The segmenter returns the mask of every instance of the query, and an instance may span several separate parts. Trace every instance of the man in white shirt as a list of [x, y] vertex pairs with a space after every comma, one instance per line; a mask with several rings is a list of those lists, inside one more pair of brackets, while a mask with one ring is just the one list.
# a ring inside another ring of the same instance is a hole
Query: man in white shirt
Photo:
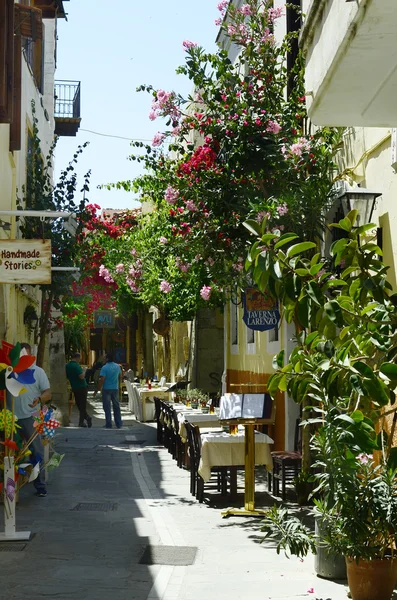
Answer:
[[[40, 409], [40, 405], [47, 404], [51, 399], [51, 393], [49, 380], [44, 370], [34, 363], [31, 368], [34, 373], [35, 382], [32, 384], [23, 384], [27, 391], [14, 398], [14, 411], [19, 427], [18, 432], [23, 439], [28, 440], [35, 431], [34, 420], [32, 414]], [[39, 455], [43, 460], [43, 447], [40, 436], [37, 436], [31, 444], [32, 458], [34, 459]], [[36, 495], [40, 497], [47, 496], [46, 486], [39, 473], [38, 477], [34, 480], [33, 484], [36, 489]], [[25, 349], [27, 354], [31, 356], [31, 346], [27, 343], [21, 343], [21, 349]]]

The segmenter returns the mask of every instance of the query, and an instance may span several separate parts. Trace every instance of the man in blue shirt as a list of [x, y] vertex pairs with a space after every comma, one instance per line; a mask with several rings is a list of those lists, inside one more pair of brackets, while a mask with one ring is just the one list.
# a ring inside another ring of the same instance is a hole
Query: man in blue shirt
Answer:
[[102, 400], [106, 423], [104, 428], [112, 428], [111, 405], [113, 406], [113, 413], [115, 424], [118, 429], [122, 428], [122, 423], [119, 396], [119, 390], [121, 375], [121, 368], [118, 364], [114, 362], [112, 354], [106, 354], [106, 361], [100, 372], [98, 387], [94, 394], [94, 398], [98, 391], [102, 390]]
[[[33, 414], [39, 410], [41, 406], [50, 402], [51, 398], [50, 384], [45, 371], [34, 363], [30, 368], [33, 372], [35, 381], [31, 384], [23, 384], [27, 391], [14, 398], [14, 412], [17, 419], [17, 423], [20, 428], [18, 432], [25, 441], [29, 440], [35, 431]], [[30, 446], [33, 459], [42, 461], [44, 452], [40, 434], [39, 434], [33, 441]], [[40, 472], [33, 482], [37, 496], [42, 497], [47, 496], [46, 485]], [[21, 343], [21, 350], [25, 350], [27, 355], [32, 355], [30, 343]], [[9, 393], [7, 393], [7, 403], [10, 409], [11, 399]]]

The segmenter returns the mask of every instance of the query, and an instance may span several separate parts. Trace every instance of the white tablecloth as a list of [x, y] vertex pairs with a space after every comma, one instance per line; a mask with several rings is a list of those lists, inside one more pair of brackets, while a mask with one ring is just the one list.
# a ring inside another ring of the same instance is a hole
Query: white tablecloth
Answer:
[[[211, 474], [211, 467], [216, 466], [240, 466], [245, 464], [245, 453], [244, 432], [239, 432], [235, 435], [231, 435], [227, 433], [223, 433], [203, 434], [201, 437], [202, 441], [201, 458], [198, 472], [205, 482], [209, 481]], [[255, 465], [265, 465], [268, 471], [272, 471], [273, 465], [269, 444], [274, 444], [272, 439], [265, 434], [259, 432], [255, 432]]]
[[155, 411], [154, 398], [155, 396], [161, 399], [166, 400], [171, 400], [172, 392], [168, 392], [168, 388], [164, 387], [160, 388], [160, 387], [150, 389], [150, 391], [148, 387], [137, 387], [137, 390], [142, 408], [142, 422], [151, 421], [155, 420]]
[[179, 430], [179, 434], [182, 440], [182, 441], [186, 441], [186, 429], [184, 423], [185, 420], [189, 421], [192, 425], [202, 427], [219, 427], [220, 424], [218, 415], [214, 414], [208, 414], [197, 412], [182, 411], [178, 412]]

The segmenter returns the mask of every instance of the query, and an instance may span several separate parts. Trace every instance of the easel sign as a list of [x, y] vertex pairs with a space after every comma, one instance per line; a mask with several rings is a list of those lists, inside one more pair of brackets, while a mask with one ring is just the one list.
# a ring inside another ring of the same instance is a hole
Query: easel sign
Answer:
[[[220, 402], [220, 411], [219, 420], [235, 426], [240, 424], [244, 425], [245, 433], [245, 478], [244, 509], [229, 509], [221, 513], [223, 517], [234, 516], [263, 516], [267, 511], [255, 509], [255, 429], [258, 425], [274, 423], [275, 417], [275, 403], [267, 392], [259, 394], [253, 393], [244, 394], [232, 393], [223, 395]], [[269, 443], [274, 443], [269, 437]]]

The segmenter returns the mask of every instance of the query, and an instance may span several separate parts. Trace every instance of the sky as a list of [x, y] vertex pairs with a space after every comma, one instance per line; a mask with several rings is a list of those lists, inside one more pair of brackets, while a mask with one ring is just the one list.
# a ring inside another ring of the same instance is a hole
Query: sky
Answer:
[[[215, 41], [218, 30], [213, 21], [221, 15], [217, 9], [217, 0], [150, 0], [115, 0], [111, 3], [106, 0], [72, 0], [64, 2], [68, 20], [58, 20], [58, 35], [56, 80], [81, 80], [81, 124], [77, 137], [61, 137], [58, 142], [55, 158], [55, 180], [70, 161], [77, 147], [88, 141], [89, 145], [80, 157], [77, 170], [81, 184], [83, 175], [90, 169], [92, 173], [88, 200], [105, 208], [132, 208], [138, 206], [133, 194], [118, 190], [98, 190], [98, 185], [134, 178], [142, 172], [142, 165], [127, 159], [134, 150], [130, 146], [130, 140], [143, 139], [150, 143], [155, 133], [165, 128], [165, 122], [160, 119], [152, 122], [148, 118], [152, 97], [144, 92], [136, 93], [136, 87], [142, 84], [150, 84], [157, 89], [174, 90], [186, 97], [193, 89], [187, 77], [175, 74], [175, 69], [184, 62], [185, 53], [182, 46], [184, 40], [196, 41], [208, 51], [216, 50]], [[97, 135], [88, 131], [126, 138], [122, 139]]]

